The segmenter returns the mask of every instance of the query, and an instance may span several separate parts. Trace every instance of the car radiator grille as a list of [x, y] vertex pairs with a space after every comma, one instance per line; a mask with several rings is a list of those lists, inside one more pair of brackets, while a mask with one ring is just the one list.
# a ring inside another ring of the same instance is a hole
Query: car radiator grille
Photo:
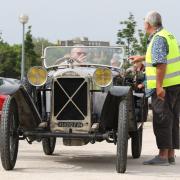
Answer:
[[57, 81], [54, 82], [54, 116], [56, 116], [56, 119], [59, 120], [84, 120], [87, 115], [87, 83], [84, 78], [66, 78], [62, 77], [64, 78], [58, 78]]

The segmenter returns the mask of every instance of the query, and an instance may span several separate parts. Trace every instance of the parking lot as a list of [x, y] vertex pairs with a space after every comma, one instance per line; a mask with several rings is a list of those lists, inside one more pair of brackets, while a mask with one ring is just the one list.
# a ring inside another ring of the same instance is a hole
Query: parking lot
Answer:
[[142, 155], [140, 159], [132, 159], [131, 156], [130, 143], [129, 145], [129, 149], [127, 165], [127, 170], [125, 174], [117, 174], [115, 168], [116, 151], [116, 147], [112, 144], [103, 143], [89, 144], [85, 146], [76, 147], [72, 147], [62, 146], [61, 141], [58, 141], [55, 152], [54, 156], [45, 156], [43, 153], [41, 144], [35, 143], [33, 145], [29, 145], [25, 142], [20, 142], [20, 148], [17, 163], [13, 171], [4, 171], [0, 165], [0, 180], [14, 180], [16, 179], [21, 180], [33, 180], [31, 179], [46, 180], [52, 179], [54, 180], [58, 179], [65, 180], [69, 179], [73, 180], [80, 179], [92, 180], [127, 179], [137, 179], [139, 180], [144, 179], [148, 180], [149, 179], [164, 179], [162, 180], [171, 179], [180, 179], [180, 152], [177, 150], [176, 157], [176, 162], [177, 162], [175, 166], [172, 165], [167, 167], [151, 166], [146, 166], [142, 165], [142, 162], [150, 158], [156, 154], [156, 149], [154, 136], [152, 130], [151, 122], [147, 122], [145, 125], [143, 139], [143, 146]]

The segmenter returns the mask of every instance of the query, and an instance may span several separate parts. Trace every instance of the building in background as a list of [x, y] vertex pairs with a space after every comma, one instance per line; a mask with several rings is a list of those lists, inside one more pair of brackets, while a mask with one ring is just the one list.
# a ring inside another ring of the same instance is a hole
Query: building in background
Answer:
[[76, 38], [75, 38], [71, 40], [62, 40], [64, 41], [59, 40], [57, 41], [57, 45], [62, 46], [73, 46], [77, 44], [83, 44], [85, 46], [110, 46], [110, 43], [106, 41], [88, 41], [90, 40], [86, 37], [78, 37]]

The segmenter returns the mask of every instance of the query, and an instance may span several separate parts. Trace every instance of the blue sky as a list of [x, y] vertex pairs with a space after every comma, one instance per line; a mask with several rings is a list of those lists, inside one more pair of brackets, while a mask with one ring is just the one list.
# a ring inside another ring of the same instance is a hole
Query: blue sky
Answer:
[[98, 40], [109, 41], [114, 45], [117, 39], [116, 35], [119, 28], [120, 27], [119, 22], [126, 19], [131, 11], [134, 14], [139, 28], [143, 29], [143, 19], [147, 12], [151, 10], [158, 10], [162, 15], [164, 26], [176, 36], [180, 43], [180, 15], [179, 10], [180, 4], [180, 0], [153, 0], [149, 1], [145, 0], [0, 0], [0, 31], [2, 31], [3, 39], [9, 43], [21, 43], [22, 32], [22, 28], [18, 18], [21, 13], [29, 14], [29, 20], [28, 25], [32, 25], [32, 32], [35, 37], [43, 37], [53, 42], [60, 40], [71, 39], [75, 37], [84, 36], [89, 37], [90, 40]]

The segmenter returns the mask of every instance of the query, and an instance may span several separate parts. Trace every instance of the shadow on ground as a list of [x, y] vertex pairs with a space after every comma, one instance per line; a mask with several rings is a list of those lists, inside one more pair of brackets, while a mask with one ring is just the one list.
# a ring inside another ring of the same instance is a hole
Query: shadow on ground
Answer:
[[[42, 151], [42, 155], [34, 155], [33, 151], [31, 155], [29, 154], [25, 155], [19, 155], [18, 161], [26, 161], [26, 167], [20, 168], [17, 167], [15, 170], [17, 172], [37, 172], [42, 173], [46, 172], [50, 173], [65, 172], [69, 172], [73, 173], [74, 172], [105, 173], [116, 173], [115, 167], [116, 161], [116, 155], [112, 153], [101, 151], [95, 153], [92, 151], [85, 151], [81, 152], [78, 150], [67, 150], [60, 153], [49, 156], [44, 156]], [[145, 160], [151, 159], [153, 156], [146, 155], [142, 155], [140, 159], [134, 159], [130, 156], [128, 156], [127, 167], [126, 174], [131, 175], [154, 176], [166, 177], [170, 176], [171, 177], [175, 177], [180, 176], [179, 165], [180, 159], [178, 156], [176, 159], [176, 165], [166, 166], [145, 166], [141, 163]], [[40, 166], [39, 168], [39, 164], [41, 164]]]

